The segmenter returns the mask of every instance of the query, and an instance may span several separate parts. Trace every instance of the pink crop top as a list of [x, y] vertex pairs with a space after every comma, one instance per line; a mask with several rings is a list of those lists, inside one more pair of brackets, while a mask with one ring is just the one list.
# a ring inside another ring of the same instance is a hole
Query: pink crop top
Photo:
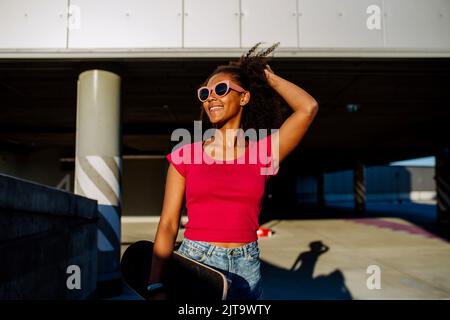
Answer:
[[261, 208], [266, 182], [271, 176], [278, 174], [279, 166], [273, 167], [271, 153], [271, 135], [257, 141], [249, 140], [249, 145], [243, 155], [236, 159], [227, 161], [221, 161], [213, 159], [203, 150], [201, 141], [183, 145], [165, 157], [185, 179], [186, 186], [185, 190], [188, 221], [184, 235], [187, 239], [210, 242], [251, 242], [257, 240], [257, 231], [259, 227], [258, 218]]

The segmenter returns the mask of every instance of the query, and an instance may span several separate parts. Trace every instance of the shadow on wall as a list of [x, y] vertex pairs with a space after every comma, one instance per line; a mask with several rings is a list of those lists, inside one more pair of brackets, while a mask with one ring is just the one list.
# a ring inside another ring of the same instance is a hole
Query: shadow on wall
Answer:
[[289, 300], [315, 300], [324, 299], [351, 300], [352, 296], [345, 284], [345, 278], [342, 272], [338, 269], [327, 275], [320, 275], [314, 278], [314, 269], [320, 256], [328, 251], [329, 247], [324, 244], [320, 241], [314, 241], [309, 244], [310, 250], [300, 253], [290, 270], [283, 269], [263, 261], [261, 261], [261, 269], [263, 280], [264, 299]]

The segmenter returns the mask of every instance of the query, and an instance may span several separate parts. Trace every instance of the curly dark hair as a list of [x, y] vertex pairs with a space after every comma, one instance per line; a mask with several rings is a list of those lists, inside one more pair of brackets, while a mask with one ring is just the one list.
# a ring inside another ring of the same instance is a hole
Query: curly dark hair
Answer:
[[[221, 65], [216, 68], [205, 81], [202, 86], [206, 85], [210, 78], [215, 75], [221, 73], [225, 73], [231, 75], [234, 81], [246, 90], [250, 91], [251, 95], [250, 100], [243, 111], [241, 121], [241, 128], [245, 131], [252, 128], [259, 132], [259, 129], [279, 129], [282, 123], [281, 103], [282, 99], [268, 84], [264, 70], [270, 58], [266, 57], [275, 50], [279, 43], [273, 45], [265, 50], [256, 51], [261, 44], [261, 42], [255, 45], [244, 55], [237, 61], [230, 61], [228, 65]], [[202, 106], [199, 119], [202, 121], [202, 128], [207, 129], [212, 128], [213, 126]]]

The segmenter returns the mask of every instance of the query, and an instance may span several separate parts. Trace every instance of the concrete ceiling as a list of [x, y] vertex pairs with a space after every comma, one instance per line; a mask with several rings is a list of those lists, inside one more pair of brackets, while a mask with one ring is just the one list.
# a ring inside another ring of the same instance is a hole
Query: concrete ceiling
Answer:
[[[450, 58], [396, 58], [277, 58], [270, 65], [280, 75], [298, 84], [316, 98], [320, 105], [319, 113], [306, 136], [297, 149], [285, 161], [301, 172], [320, 170], [330, 171], [351, 168], [356, 159], [361, 159], [368, 165], [384, 164], [396, 160], [432, 155], [439, 146], [450, 143], [448, 136], [450, 119]], [[198, 120], [200, 107], [196, 99], [195, 89], [218, 64], [227, 63], [229, 59], [217, 58], [120, 59], [116, 59], [0, 60], [0, 150], [21, 153], [26, 153], [41, 148], [59, 148], [63, 157], [73, 157], [75, 148], [76, 100], [76, 86], [78, 75], [83, 71], [96, 68], [113, 71], [122, 76], [123, 138], [124, 155], [152, 155], [168, 153], [171, 147], [170, 136], [173, 129], [182, 127], [192, 130], [194, 120]], [[357, 104], [361, 107], [355, 112], [348, 112], [347, 104]], [[283, 109], [286, 118], [289, 114], [289, 109]]]

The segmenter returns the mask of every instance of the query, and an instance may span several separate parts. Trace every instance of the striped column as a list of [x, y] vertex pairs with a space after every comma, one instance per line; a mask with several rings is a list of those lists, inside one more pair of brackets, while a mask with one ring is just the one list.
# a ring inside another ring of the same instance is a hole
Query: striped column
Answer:
[[357, 213], [361, 213], [365, 212], [366, 200], [365, 176], [364, 173], [364, 165], [362, 161], [357, 161], [355, 165], [354, 172], [354, 194], [355, 206], [355, 210]]
[[100, 296], [113, 296], [121, 292], [120, 257], [121, 233], [120, 229], [121, 205], [121, 124], [120, 99], [120, 77], [110, 72], [99, 70], [90, 70], [80, 74], [78, 81], [76, 146], [75, 173], [75, 193], [98, 201], [99, 217], [97, 234], [98, 254], [98, 260], [97, 289]]
[[437, 197], [437, 222], [441, 224], [446, 224], [450, 223], [450, 147], [444, 147], [440, 148], [436, 154], [436, 159], [435, 174]]

